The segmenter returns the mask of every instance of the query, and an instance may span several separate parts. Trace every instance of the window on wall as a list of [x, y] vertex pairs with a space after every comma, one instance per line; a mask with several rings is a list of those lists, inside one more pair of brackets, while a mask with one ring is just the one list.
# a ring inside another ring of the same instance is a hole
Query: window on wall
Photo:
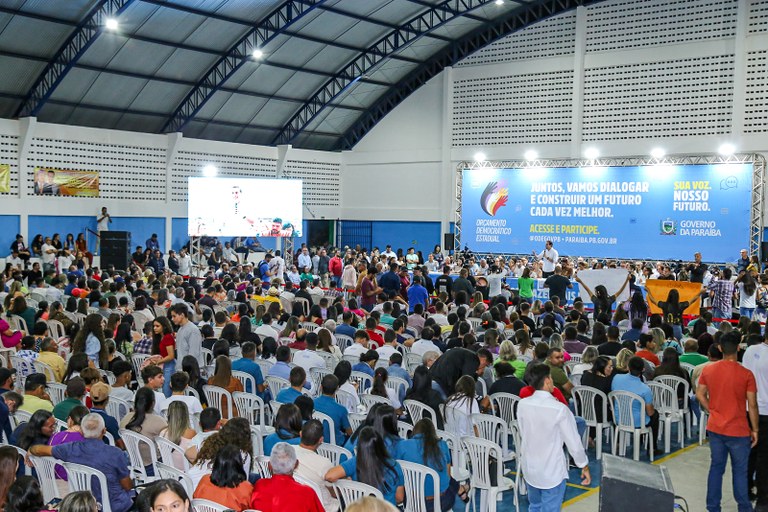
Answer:
[[372, 245], [373, 223], [370, 221], [348, 221], [344, 220], [339, 222], [337, 241], [337, 246], [342, 247], [346, 246], [353, 247], [358, 245], [371, 251]]

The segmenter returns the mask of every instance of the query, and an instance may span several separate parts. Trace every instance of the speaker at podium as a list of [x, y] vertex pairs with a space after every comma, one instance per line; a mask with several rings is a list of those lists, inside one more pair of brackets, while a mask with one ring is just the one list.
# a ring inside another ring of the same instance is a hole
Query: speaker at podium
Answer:
[[100, 231], [100, 262], [101, 268], [107, 268], [112, 264], [116, 270], [128, 270], [131, 260], [131, 236], [130, 232], [124, 231]]

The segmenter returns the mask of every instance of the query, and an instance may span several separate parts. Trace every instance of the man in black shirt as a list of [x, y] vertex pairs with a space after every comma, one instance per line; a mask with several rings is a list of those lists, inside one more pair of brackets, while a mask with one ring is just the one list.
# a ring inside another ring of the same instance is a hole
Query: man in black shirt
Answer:
[[566, 289], [573, 288], [573, 285], [569, 279], [563, 275], [562, 267], [558, 264], [555, 269], [555, 274], [546, 279], [543, 285], [544, 287], [549, 289], [549, 294], [550, 298], [556, 296], [560, 298], [561, 303], [567, 303], [566, 293]]
[[474, 377], [482, 376], [486, 367], [493, 363], [485, 357], [480, 357], [475, 353], [469, 350], [462, 348], [455, 348], [448, 351], [436, 360], [430, 369], [430, 374], [435, 382], [442, 388], [443, 393], [446, 397], [452, 395], [455, 391], [455, 384], [463, 375], [470, 375]]
[[452, 290], [453, 280], [450, 276], [450, 267], [447, 265], [443, 267], [443, 274], [437, 277], [435, 281], [434, 290], [439, 294], [445, 292], [448, 296], [449, 301], [452, 296]]
[[536, 324], [534, 320], [529, 316], [530, 310], [531, 305], [527, 302], [522, 302], [519, 307], [520, 307], [520, 315], [519, 319], [527, 326], [530, 333], [536, 330]]
[[515, 376], [515, 370], [508, 362], [499, 362], [493, 366], [498, 378], [491, 386], [488, 392], [490, 396], [499, 392], [508, 393], [519, 396], [521, 390], [526, 384], [521, 380]]
[[453, 290], [454, 298], [459, 291], [463, 291], [467, 294], [467, 298], [470, 299], [475, 291], [474, 287], [468, 278], [469, 272], [467, 268], [462, 268], [460, 272], [459, 277], [454, 281], [453, 286]]
[[[608, 341], [598, 345], [598, 351], [599, 355], [616, 356], [623, 347], [619, 341], [619, 328], [615, 326], [609, 326], [606, 331], [606, 334]], [[633, 330], [639, 322], [638, 332], [642, 330], [642, 325], [643, 321], [639, 318], [635, 318], [633, 321]]]
[[690, 278], [690, 282], [703, 283], [704, 276], [708, 268], [706, 264], [702, 263], [701, 259], [702, 257], [700, 252], [696, 252], [694, 255], [695, 261], [689, 265], [688, 265], [687, 269], [689, 272]]

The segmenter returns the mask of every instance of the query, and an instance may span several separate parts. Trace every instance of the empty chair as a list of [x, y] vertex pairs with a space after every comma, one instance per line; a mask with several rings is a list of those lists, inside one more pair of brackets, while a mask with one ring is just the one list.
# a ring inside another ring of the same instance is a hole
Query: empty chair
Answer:
[[684, 445], [684, 439], [685, 421], [684, 412], [680, 407], [675, 389], [660, 382], [656, 381], [651, 381], [646, 384], [652, 389], [654, 406], [659, 413], [659, 417], [661, 432], [664, 437], [664, 452], [669, 454], [671, 446], [671, 429], [673, 423], [678, 423], [678, 442], [683, 449]]
[[493, 442], [497, 444], [501, 447], [503, 456], [502, 460], [505, 462], [513, 460], [516, 458], [514, 451], [509, 448], [509, 438], [511, 434], [508, 423], [501, 418], [481, 413], [471, 414], [470, 421], [476, 426], [479, 437]]
[[[595, 388], [587, 386], [575, 386], [572, 390], [572, 395], [574, 400], [576, 415], [584, 418], [587, 426], [596, 429], [596, 434], [595, 441], [597, 458], [601, 460], [602, 454], [603, 435], [607, 430], [609, 437], [609, 446], [612, 441], [613, 425], [610, 420], [608, 405], [608, 397], [601, 391]], [[588, 436], [588, 431], [586, 431], [584, 436]]]
[[[625, 436], [631, 433], [633, 440], [633, 460], [639, 460], [640, 444], [642, 436], [644, 436], [646, 447], [649, 452], [650, 460], [653, 461], [653, 444], [651, 440], [652, 433], [650, 425], [646, 425], [646, 403], [639, 395], [626, 391], [612, 391], [608, 396], [613, 412], [614, 427], [613, 452], [615, 456], [618, 447], [623, 456], [625, 448]], [[633, 408], [635, 404], [639, 404], [639, 426], [635, 426]]]
[[509, 425], [517, 421], [517, 405], [520, 400], [519, 396], [509, 393], [498, 392], [491, 395], [489, 397], [491, 404], [498, 415], [501, 418]]
[[660, 382], [670, 387], [675, 391], [675, 395], [678, 399], [682, 396], [682, 400], [680, 403], [680, 409], [681, 409], [685, 419], [686, 434], [690, 437], [692, 426], [692, 415], [689, 405], [690, 383], [683, 378], [671, 375], [661, 375], [654, 378], [654, 381]]
[[[67, 472], [68, 482], [70, 492], [85, 491], [93, 493], [95, 498], [101, 505], [101, 512], [111, 512], [111, 507], [106, 476], [101, 471], [82, 465], [68, 462], [63, 464]], [[96, 482], [94, 486], [94, 478]]]
[[266, 418], [266, 409], [263, 400], [258, 396], [252, 393], [238, 392], [234, 392], [232, 395], [235, 405], [241, 416], [247, 418], [252, 425], [257, 426], [264, 432], [264, 435], [274, 432], [274, 428], [267, 425]]
[[[405, 512], [425, 512], [427, 509], [427, 492], [431, 493], [432, 511], [440, 511], [440, 484], [438, 475], [436, 471], [426, 466], [401, 460], [398, 460], [403, 472], [404, 477], [405, 501]], [[432, 477], [432, 488], [427, 489], [426, 485], [427, 477]]]
[[459, 482], [468, 481], [470, 476], [467, 467], [468, 462], [465, 448], [457, 437], [451, 433], [440, 429], [435, 432], [440, 439], [446, 442], [451, 453], [452, 466], [451, 470], [453, 478]]
[[156, 462], [155, 466], [161, 479], [171, 479], [179, 481], [190, 497], [194, 494], [194, 483], [189, 475], [182, 471], [172, 466], [160, 462]]
[[107, 414], [115, 418], [119, 423], [122, 419], [131, 409], [131, 404], [126, 401], [113, 396], [110, 396], [106, 406], [106, 410]]
[[[472, 488], [480, 491], [480, 511], [496, 512], [497, 497], [500, 492], [512, 490], [516, 510], [519, 511], [519, 505], [517, 493], [517, 481], [503, 476], [504, 470], [503, 464], [498, 464], [491, 465], [491, 459], [502, 460], [502, 451], [500, 446], [488, 440], [470, 436], [461, 437], [461, 442], [465, 448], [471, 469], [470, 478]], [[493, 466], [496, 470], [495, 478], [497, 485], [492, 486], [491, 470]], [[472, 502], [475, 498], [475, 493], [471, 492], [469, 497]]]

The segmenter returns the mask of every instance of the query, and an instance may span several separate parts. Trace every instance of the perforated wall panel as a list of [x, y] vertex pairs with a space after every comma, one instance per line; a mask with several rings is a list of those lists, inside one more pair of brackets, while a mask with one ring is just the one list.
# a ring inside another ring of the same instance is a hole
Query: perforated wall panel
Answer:
[[289, 160], [285, 164], [283, 171], [284, 178], [303, 179], [303, 201], [305, 205], [314, 206], [332, 206], [336, 207], [340, 205], [340, 167], [339, 163], [298, 160]]
[[586, 69], [584, 82], [583, 141], [633, 139], [662, 136], [674, 137], [679, 136], [708, 135], [729, 133], [731, 124], [734, 59], [732, 54], [711, 57]]
[[573, 54], [574, 48], [576, 15], [574, 10], [548, 19], [526, 28], [519, 32], [508, 36], [482, 49], [460, 62], [457, 66], [467, 66], [498, 63], [518, 60], [559, 56]]
[[716, 39], [735, 36], [736, 28], [737, 0], [615, 0], [599, 3], [587, 9], [587, 26], [585, 42], [587, 52], [594, 52]]
[[556, 72], [523, 74], [457, 80], [454, 85], [454, 114], [452, 130], [453, 146], [496, 145], [538, 142], [561, 142], [570, 140], [571, 122], [573, 97], [572, 92], [573, 72], [569, 70]]
[[36, 138], [31, 142], [28, 158], [29, 166], [26, 184], [28, 194], [34, 194], [34, 171], [36, 167], [49, 167], [63, 169], [99, 171], [100, 197], [108, 199], [165, 200], [165, 169], [166, 149], [162, 147], [146, 147], [43, 138]]
[[751, 0], [749, 7], [748, 24], [748, 33], [763, 33], [768, 32], [768, 0]]
[[218, 169], [218, 177], [259, 178], [276, 178], [277, 160], [269, 158], [186, 151], [178, 151], [172, 168], [171, 185], [171, 202], [186, 202], [188, 188], [187, 177], [202, 176], [202, 169], [209, 164], [215, 165]]
[[9, 195], [17, 195], [19, 183], [18, 160], [18, 137], [11, 135], [0, 135], [0, 164], [8, 164], [10, 168], [9, 192], [0, 192], [0, 196]]
[[747, 65], [745, 94], [744, 133], [758, 133], [768, 131], [768, 50], [747, 53]]

